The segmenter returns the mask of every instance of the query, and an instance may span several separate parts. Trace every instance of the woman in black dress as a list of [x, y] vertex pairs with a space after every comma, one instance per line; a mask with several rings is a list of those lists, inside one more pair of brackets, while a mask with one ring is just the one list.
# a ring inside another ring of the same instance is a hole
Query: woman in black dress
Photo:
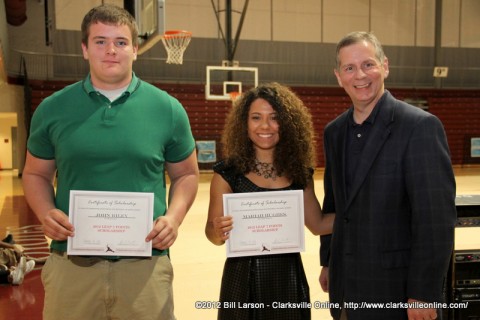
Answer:
[[[301, 100], [288, 88], [277, 83], [270, 83], [247, 91], [237, 99], [227, 119], [222, 139], [224, 160], [214, 164], [214, 175], [211, 182], [209, 211], [205, 231], [209, 240], [216, 245], [224, 244], [234, 226], [233, 218], [223, 211], [223, 194], [231, 193], [294, 190], [304, 190], [304, 217], [307, 228], [315, 235], [331, 233], [334, 216], [322, 214], [320, 205], [314, 192], [313, 171], [315, 164], [315, 151], [313, 127], [310, 113]], [[222, 279], [218, 319], [238, 320], [283, 319], [311, 319], [309, 289], [301, 258], [300, 253], [283, 253], [230, 258], [227, 258]]]

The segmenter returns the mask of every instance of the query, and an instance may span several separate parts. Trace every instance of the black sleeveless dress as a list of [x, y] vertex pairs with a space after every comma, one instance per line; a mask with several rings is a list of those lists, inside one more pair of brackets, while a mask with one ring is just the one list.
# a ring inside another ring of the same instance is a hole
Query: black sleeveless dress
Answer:
[[[311, 312], [309, 307], [299, 308], [287, 307], [289, 303], [304, 306], [310, 303], [309, 288], [301, 258], [300, 253], [282, 254], [227, 258], [224, 268], [221, 285], [220, 298], [220, 307], [218, 314], [218, 320], [265, 320], [269, 319], [276, 320], [305, 320], [311, 319]], [[272, 190], [259, 187], [252, 182], [232, 167], [226, 167], [224, 162], [220, 161], [214, 165], [213, 170], [220, 175], [228, 182], [234, 193], [291, 190], [303, 189], [295, 184], [285, 188]], [[253, 304], [259, 304], [255, 308]]]

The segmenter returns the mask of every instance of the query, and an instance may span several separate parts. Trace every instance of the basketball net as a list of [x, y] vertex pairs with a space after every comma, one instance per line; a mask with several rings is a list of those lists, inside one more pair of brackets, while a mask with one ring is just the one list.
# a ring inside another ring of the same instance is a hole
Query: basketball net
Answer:
[[183, 54], [187, 47], [191, 39], [192, 33], [188, 31], [180, 30], [165, 31], [163, 38], [162, 36], [162, 41], [167, 52], [167, 59], [166, 63], [171, 64], [183, 64]]
[[236, 101], [240, 96], [240, 92], [234, 91], [230, 92], [229, 93], [230, 98], [232, 102], [232, 103]]

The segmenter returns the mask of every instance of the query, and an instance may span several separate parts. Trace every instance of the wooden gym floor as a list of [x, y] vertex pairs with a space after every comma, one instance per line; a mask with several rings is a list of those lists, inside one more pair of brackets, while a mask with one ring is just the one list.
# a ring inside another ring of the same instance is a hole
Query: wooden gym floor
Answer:
[[[171, 257], [175, 272], [174, 287], [176, 317], [180, 320], [201, 319], [216, 319], [216, 309], [196, 309], [195, 304], [200, 301], [218, 301], [220, 283], [225, 255], [225, 248], [215, 246], [208, 241], [204, 234], [204, 226], [207, 213], [209, 197], [209, 184], [211, 177], [211, 173], [206, 172], [201, 174], [201, 182], [196, 200], [180, 229], [178, 238], [171, 250]], [[30, 250], [42, 253], [42, 237], [38, 238], [38, 221], [26, 204], [18, 172], [14, 170], [1, 170], [0, 175], [0, 239], [4, 238], [8, 232], [14, 233], [14, 238], [19, 242], [31, 240], [22, 240], [26, 235], [33, 234], [36, 244], [25, 243]], [[41, 313], [43, 302], [43, 289], [40, 278], [42, 264], [39, 264], [36, 269], [27, 275], [20, 286], [0, 285], [0, 320], [7, 319], [32, 320], [41, 319]], [[322, 292], [318, 283], [318, 276], [320, 271], [318, 254], [319, 244], [318, 237], [312, 236], [306, 229], [306, 250], [302, 254], [304, 266], [310, 286], [311, 302], [327, 302], [328, 295]], [[480, 194], [480, 166], [455, 167], [455, 172], [457, 184], [457, 194]], [[317, 196], [321, 202], [323, 195], [323, 170], [317, 170], [315, 177], [315, 185]], [[330, 318], [328, 310], [312, 308], [312, 319], [322, 320]]]

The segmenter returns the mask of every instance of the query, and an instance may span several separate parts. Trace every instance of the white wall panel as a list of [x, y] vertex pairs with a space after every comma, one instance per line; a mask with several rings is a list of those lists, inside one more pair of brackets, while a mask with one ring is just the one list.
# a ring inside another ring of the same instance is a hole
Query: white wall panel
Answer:
[[372, 0], [371, 17], [371, 31], [373, 31], [384, 45], [413, 46], [415, 37], [415, 0]]
[[165, 0], [165, 20], [166, 30], [186, 30], [191, 31], [193, 37], [215, 38], [219, 35], [217, 22], [214, 11], [210, 1], [174, 0]]
[[56, 29], [63, 30], [81, 30], [81, 23], [85, 14], [92, 8], [103, 3], [111, 3], [123, 7], [123, 0], [84, 0], [80, 1], [76, 0], [55, 0], [55, 23]]
[[435, 0], [417, 0], [416, 28], [416, 46], [422, 46], [433, 47], [435, 44]]
[[329, 43], [336, 43], [345, 35], [349, 32], [363, 30], [368, 32], [369, 26], [369, 0], [324, 0], [324, 29], [322, 30], [324, 42]]
[[[240, 39], [245, 40], [280, 41], [325, 43], [335, 43], [348, 32], [359, 30], [373, 31], [380, 39], [384, 45], [433, 47], [435, 31], [435, 0], [252, 0], [249, 4]], [[480, 48], [480, 34], [478, 30], [480, 26], [480, 0], [443, 0], [442, 35], [442, 47]], [[192, 31], [194, 37], [203, 38], [219, 38], [220, 34], [212, 5], [210, 0], [165, 0], [166, 29], [184, 29]], [[122, 5], [124, 0], [52, 0], [55, 4], [55, 25], [58, 30], [80, 30], [80, 24], [84, 14], [93, 6], [106, 2]], [[232, 0], [232, 38], [236, 34], [245, 0]], [[219, 11], [220, 23], [225, 32], [225, 0], [213, 0]]]
[[480, 0], [462, 0], [461, 17], [461, 33], [460, 46], [464, 48], [480, 48], [479, 14], [480, 15]]
[[[460, 38], [459, 38], [460, 4], [461, 0], [443, 0], [442, 8], [443, 12], [442, 19], [442, 47], [458, 47]], [[477, 21], [477, 27], [478, 25], [478, 19]]]
[[[271, 0], [253, 0], [249, 2], [248, 11], [246, 15], [240, 39], [251, 40], [272, 40], [272, 25]], [[233, 14], [233, 37], [235, 34], [237, 29], [236, 27], [240, 18], [240, 14]], [[233, 2], [238, 2], [236, 8], [241, 11], [243, 8], [244, 1], [237, 0]]]
[[273, 41], [280, 41], [307, 42], [322, 42], [321, 31], [322, 16], [321, 11], [321, 1], [315, 0], [304, 0], [300, 2], [288, 0], [275, 0], [273, 3]]

